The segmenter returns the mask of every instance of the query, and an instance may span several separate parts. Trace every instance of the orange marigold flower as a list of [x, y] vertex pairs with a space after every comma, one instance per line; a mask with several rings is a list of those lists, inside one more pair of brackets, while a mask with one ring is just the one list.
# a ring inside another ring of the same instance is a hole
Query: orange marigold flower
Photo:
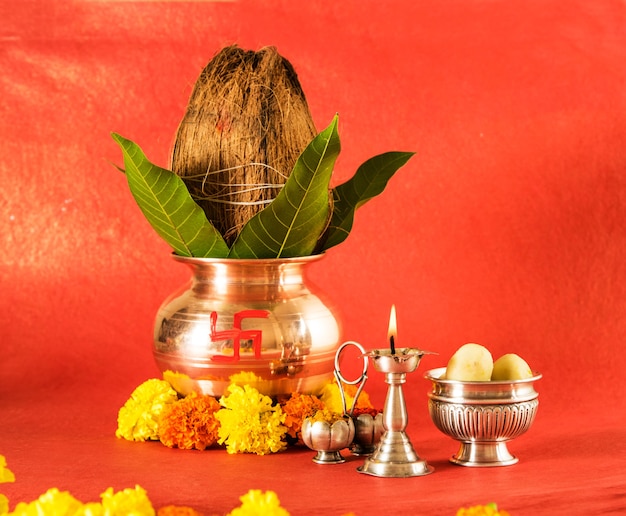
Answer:
[[323, 402], [315, 396], [301, 393], [292, 393], [291, 396], [282, 406], [283, 411], [286, 415], [284, 424], [287, 428], [287, 433], [291, 438], [301, 440], [301, 430], [303, 420], [307, 417], [313, 416], [318, 410], [322, 410], [324, 406]]
[[375, 408], [371, 408], [367, 407], [369, 408], [355, 408], [352, 414], [352, 417], [357, 417], [362, 414], [368, 414], [374, 417], [383, 411]]
[[214, 414], [222, 407], [214, 397], [207, 395], [202, 395], [192, 392], [186, 397], [165, 407], [159, 421], [159, 439], [165, 445], [172, 448], [204, 450], [218, 441], [219, 422]]
[[171, 505], [160, 508], [157, 512], [157, 516], [203, 516], [202, 513], [197, 511], [192, 508], [184, 506], [177, 506]]

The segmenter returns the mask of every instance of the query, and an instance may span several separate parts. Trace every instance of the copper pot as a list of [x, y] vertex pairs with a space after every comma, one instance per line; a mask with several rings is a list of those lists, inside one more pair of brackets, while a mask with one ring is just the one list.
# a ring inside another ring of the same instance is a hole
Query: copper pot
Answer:
[[298, 392], [315, 394], [332, 378], [335, 354], [340, 341], [340, 324], [333, 311], [311, 288], [305, 276], [306, 268], [323, 257], [317, 256], [281, 259], [217, 259], [181, 257], [174, 254], [174, 259], [189, 266], [192, 271], [191, 282], [164, 301], [157, 314], [154, 333], [154, 358], [165, 376], [182, 395], [194, 391], [221, 397], [230, 383], [247, 384], [270, 396]]

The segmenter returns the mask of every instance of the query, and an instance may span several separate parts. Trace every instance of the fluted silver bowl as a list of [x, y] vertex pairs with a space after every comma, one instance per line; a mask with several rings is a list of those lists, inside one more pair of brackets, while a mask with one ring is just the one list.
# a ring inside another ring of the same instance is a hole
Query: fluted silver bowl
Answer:
[[355, 455], [370, 455], [376, 448], [385, 430], [383, 424], [383, 415], [381, 411], [376, 416], [366, 413], [362, 413], [356, 416], [352, 416], [355, 429], [355, 433], [350, 450]]
[[537, 412], [539, 401], [534, 385], [543, 375], [536, 373], [530, 379], [507, 381], [460, 381], [440, 379], [447, 369], [437, 368], [427, 372], [425, 376], [432, 384], [428, 403], [430, 416], [437, 429], [460, 443], [460, 449], [449, 460], [454, 463], [469, 467], [507, 466], [517, 463], [519, 459], [510, 453], [507, 447], [507, 442], [523, 434], [531, 427]]
[[347, 448], [351, 445], [355, 435], [355, 428], [353, 420], [349, 416], [330, 424], [325, 421], [316, 421], [311, 418], [305, 418], [302, 425], [301, 433], [304, 444], [311, 449], [318, 453], [311, 459], [318, 464], [336, 464], [345, 462], [345, 458], [341, 455], [340, 450]]

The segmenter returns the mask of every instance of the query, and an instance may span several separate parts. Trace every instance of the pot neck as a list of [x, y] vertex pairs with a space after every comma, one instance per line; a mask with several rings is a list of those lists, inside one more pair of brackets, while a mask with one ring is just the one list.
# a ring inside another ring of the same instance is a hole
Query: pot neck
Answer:
[[304, 287], [305, 279], [305, 270], [307, 266], [320, 260], [322, 255], [293, 258], [259, 259], [223, 259], [184, 257], [174, 255], [175, 260], [190, 267], [193, 273], [192, 282], [192, 289], [199, 294], [210, 291], [214, 293], [231, 293], [245, 290], [247, 295], [252, 295], [256, 292], [266, 297], [268, 291], [275, 290], [279, 291], [300, 290]]

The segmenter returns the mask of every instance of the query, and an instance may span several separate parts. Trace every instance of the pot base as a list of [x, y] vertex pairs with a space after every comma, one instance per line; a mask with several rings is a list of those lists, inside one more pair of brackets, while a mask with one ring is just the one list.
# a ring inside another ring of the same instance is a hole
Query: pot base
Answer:
[[509, 466], [517, 463], [519, 459], [510, 453], [505, 442], [463, 442], [455, 455], [450, 458], [450, 462], [458, 465], [470, 467], [488, 467]]
[[225, 394], [229, 384], [246, 385], [254, 388], [264, 395], [271, 396], [288, 396], [294, 392], [316, 395], [320, 394], [325, 385], [332, 380], [332, 374], [322, 374], [297, 378], [264, 379], [251, 372], [242, 371], [229, 377], [205, 379], [201, 378], [193, 378], [183, 373], [167, 370], [163, 371], [163, 379], [169, 382], [180, 395], [185, 396], [192, 392], [219, 397]]

